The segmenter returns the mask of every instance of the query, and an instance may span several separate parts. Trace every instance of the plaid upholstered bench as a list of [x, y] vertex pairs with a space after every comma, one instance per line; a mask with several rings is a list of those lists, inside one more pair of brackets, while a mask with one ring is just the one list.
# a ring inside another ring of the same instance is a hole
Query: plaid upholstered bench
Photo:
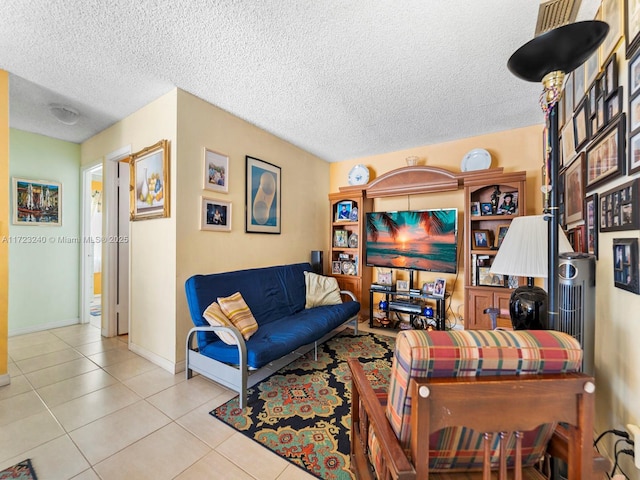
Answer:
[[[559, 385], [569, 376], [578, 376], [577, 383], [594, 385], [591, 377], [577, 373], [581, 364], [582, 350], [578, 341], [569, 335], [554, 331], [425, 331], [409, 330], [398, 333], [386, 402], [379, 402], [379, 393], [372, 390], [358, 361], [352, 358], [349, 363], [353, 375], [352, 406], [352, 470], [361, 478], [401, 478], [416, 478], [416, 460], [410, 457], [424, 437], [424, 432], [418, 434], [416, 419], [412, 417], [412, 409], [422, 400], [416, 397], [415, 383], [421, 379], [438, 379], [474, 377], [470, 383], [503, 377], [512, 381], [529, 376], [529, 380], [537, 380], [541, 374], [553, 374], [552, 379]], [[481, 471], [486, 457], [490, 458], [491, 468], [499, 469], [502, 455], [509, 467], [513, 467], [516, 447], [519, 451], [525, 478], [540, 478], [531, 468], [543, 459], [557, 424], [552, 422], [539, 425], [529, 431], [524, 431], [517, 447], [515, 437], [510, 437], [507, 445], [499, 446], [499, 435], [494, 436], [486, 452], [482, 433], [463, 426], [447, 427], [428, 435], [428, 474], [437, 473], [433, 478], [461, 478], [449, 475], [456, 473]], [[477, 410], [479, 415], [500, 417], [509, 414], [506, 408], [513, 400], [508, 393], [502, 398]], [[585, 437], [591, 445], [593, 414], [593, 390], [589, 392], [578, 392], [579, 398], [586, 401], [585, 408], [590, 415], [587, 420]], [[470, 398], [470, 409], [483, 400]], [[591, 452], [585, 456], [592, 463]], [[555, 407], [539, 405], [548, 410]]]

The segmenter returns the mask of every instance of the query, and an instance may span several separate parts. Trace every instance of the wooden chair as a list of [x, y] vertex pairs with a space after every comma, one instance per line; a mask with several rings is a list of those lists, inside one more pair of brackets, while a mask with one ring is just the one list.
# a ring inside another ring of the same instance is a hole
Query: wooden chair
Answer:
[[[559, 332], [487, 331], [483, 333], [399, 332], [387, 403], [383, 405], [369, 383], [362, 365], [355, 359], [348, 360], [352, 375], [351, 467], [358, 479], [387, 479], [484, 479], [494, 478], [536, 479], [547, 478], [534, 467], [544, 458], [548, 446], [555, 441], [554, 453], [563, 452], [569, 469], [569, 480], [582, 480], [592, 478], [594, 462], [592, 440], [595, 384], [592, 377], [577, 372], [576, 341]], [[527, 364], [517, 376], [510, 372], [515, 357], [520, 357], [520, 366]], [[564, 434], [563, 438], [554, 438], [557, 422], [562, 422]], [[474, 364], [470, 357], [484, 358], [486, 371]], [[505, 365], [505, 374], [493, 368], [494, 364]], [[443, 367], [446, 363], [455, 374], [445, 375]], [[545, 359], [548, 369], [560, 373], [545, 373]], [[433, 361], [441, 348], [442, 359]]]

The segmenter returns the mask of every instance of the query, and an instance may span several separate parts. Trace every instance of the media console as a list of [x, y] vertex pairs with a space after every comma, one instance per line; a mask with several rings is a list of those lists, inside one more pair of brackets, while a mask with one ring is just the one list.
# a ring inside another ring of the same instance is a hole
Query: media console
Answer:
[[[430, 319], [434, 321], [436, 330], [445, 330], [445, 299], [448, 295], [443, 298], [414, 291], [402, 291], [388, 290], [389, 287], [382, 288], [378, 285], [371, 285], [370, 294], [369, 326], [374, 328], [374, 310], [379, 310], [379, 303], [374, 303], [374, 294], [383, 295], [386, 302], [387, 306], [384, 310], [388, 317], [392, 312], [403, 313], [409, 315], [409, 324], [414, 328], [427, 328]], [[428, 317], [423, 314], [423, 308], [432, 303], [435, 303], [432, 317]], [[398, 322], [392, 322], [390, 324], [397, 324]], [[421, 326], [416, 327], [416, 323]]]

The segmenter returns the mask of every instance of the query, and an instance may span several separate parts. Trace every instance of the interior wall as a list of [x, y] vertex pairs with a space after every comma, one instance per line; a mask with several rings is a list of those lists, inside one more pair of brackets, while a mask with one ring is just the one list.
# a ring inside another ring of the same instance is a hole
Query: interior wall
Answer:
[[[184, 91], [178, 91], [178, 169], [177, 194], [179, 199], [176, 210], [177, 222], [177, 279], [176, 288], [178, 332], [176, 346], [178, 360], [184, 360], [184, 339], [192, 326], [184, 292], [184, 283], [190, 275], [309, 261], [311, 250], [328, 250], [328, 214], [329, 163]], [[245, 158], [246, 154], [281, 167], [282, 190], [281, 234], [245, 233]], [[204, 147], [229, 156], [228, 193], [220, 193], [203, 189], [204, 175]], [[201, 197], [224, 201], [232, 204], [231, 232], [200, 231]]]
[[[8, 373], [8, 263], [9, 246], [7, 242], [0, 241], [0, 386], [8, 384], [10, 380]], [[9, 186], [9, 73], [0, 69], [0, 184]], [[9, 213], [9, 199], [8, 188], [0, 189], [0, 238], [8, 237]]]
[[[176, 262], [175, 258], [176, 240], [176, 187], [178, 174], [176, 148], [176, 113], [177, 91], [173, 90], [114, 125], [81, 144], [81, 165], [89, 165], [115, 151], [130, 145], [132, 152], [137, 152], [166, 138], [170, 143], [170, 217], [130, 222], [129, 235], [129, 282], [130, 286], [129, 313], [130, 322], [129, 341], [132, 349], [144, 356], [164, 366], [175, 364], [175, 341]], [[103, 277], [107, 279], [108, 261], [103, 256]], [[102, 205], [109, 205], [106, 191]], [[107, 216], [103, 215], [103, 228]]]
[[[38, 225], [9, 225], [9, 235], [17, 240], [9, 246], [9, 269], [11, 273], [9, 288], [9, 334], [13, 335], [78, 323], [79, 319], [80, 246], [80, 177], [79, 173], [80, 151], [79, 145], [15, 129], [10, 129], [10, 177], [55, 181], [61, 183], [61, 226]], [[13, 186], [10, 178], [8, 185]]]
[[[340, 186], [348, 185], [347, 179], [348, 173], [353, 166], [362, 163], [370, 169], [370, 181], [392, 170], [406, 166], [406, 157], [417, 156], [420, 164], [446, 169], [455, 172], [461, 172], [461, 163], [466, 153], [477, 148], [486, 149], [492, 156], [491, 168], [502, 167], [505, 172], [526, 171], [527, 177], [527, 187], [526, 191], [528, 214], [542, 213], [542, 198], [539, 187], [541, 181], [543, 124], [534, 126], [462, 139], [441, 144], [427, 145], [405, 150], [349, 160], [330, 164], [331, 192], [337, 192]], [[459, 208], [458, 240], [459, 250], [458, 271], [457, 275], [428, 272], [419, 272], [416, 276], [418, 285], [436, 278], [445, 278], [448, 291], [453, 291], [448, 318], [450, 324], [462, 325], [464, 312], [464, 278], [463, 239], [464, 189], [453, 192], [446, 192], [434, 194], [389, 197], [374, 199], [374, 210], [382, 211], [388, 210], [444, 208]], [[394, 270], [394, 279], [408, 279], [408, 273], [401, 270]], [[541, 111], [541, 121], [545, 120]]]

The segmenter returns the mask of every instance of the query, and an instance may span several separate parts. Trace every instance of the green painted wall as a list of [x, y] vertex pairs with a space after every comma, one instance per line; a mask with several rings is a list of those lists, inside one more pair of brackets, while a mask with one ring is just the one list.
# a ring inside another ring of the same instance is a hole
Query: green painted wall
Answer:
[[56, 181], [62, 183], [62, 226], [33, 225], [29, 226], [10, 224], [9, 231], [9, 248], [9, 268], [10, 278], [9, 287], [8, 324], [9, 336], [78, 322], [79, 317], [80, 245], [80, 177], [80, 145], [18, 130], [10, 129], [9, 136], [10, 176], [9, 183], [11, 208], [10, 215], [13, 215], [12, 177]]

